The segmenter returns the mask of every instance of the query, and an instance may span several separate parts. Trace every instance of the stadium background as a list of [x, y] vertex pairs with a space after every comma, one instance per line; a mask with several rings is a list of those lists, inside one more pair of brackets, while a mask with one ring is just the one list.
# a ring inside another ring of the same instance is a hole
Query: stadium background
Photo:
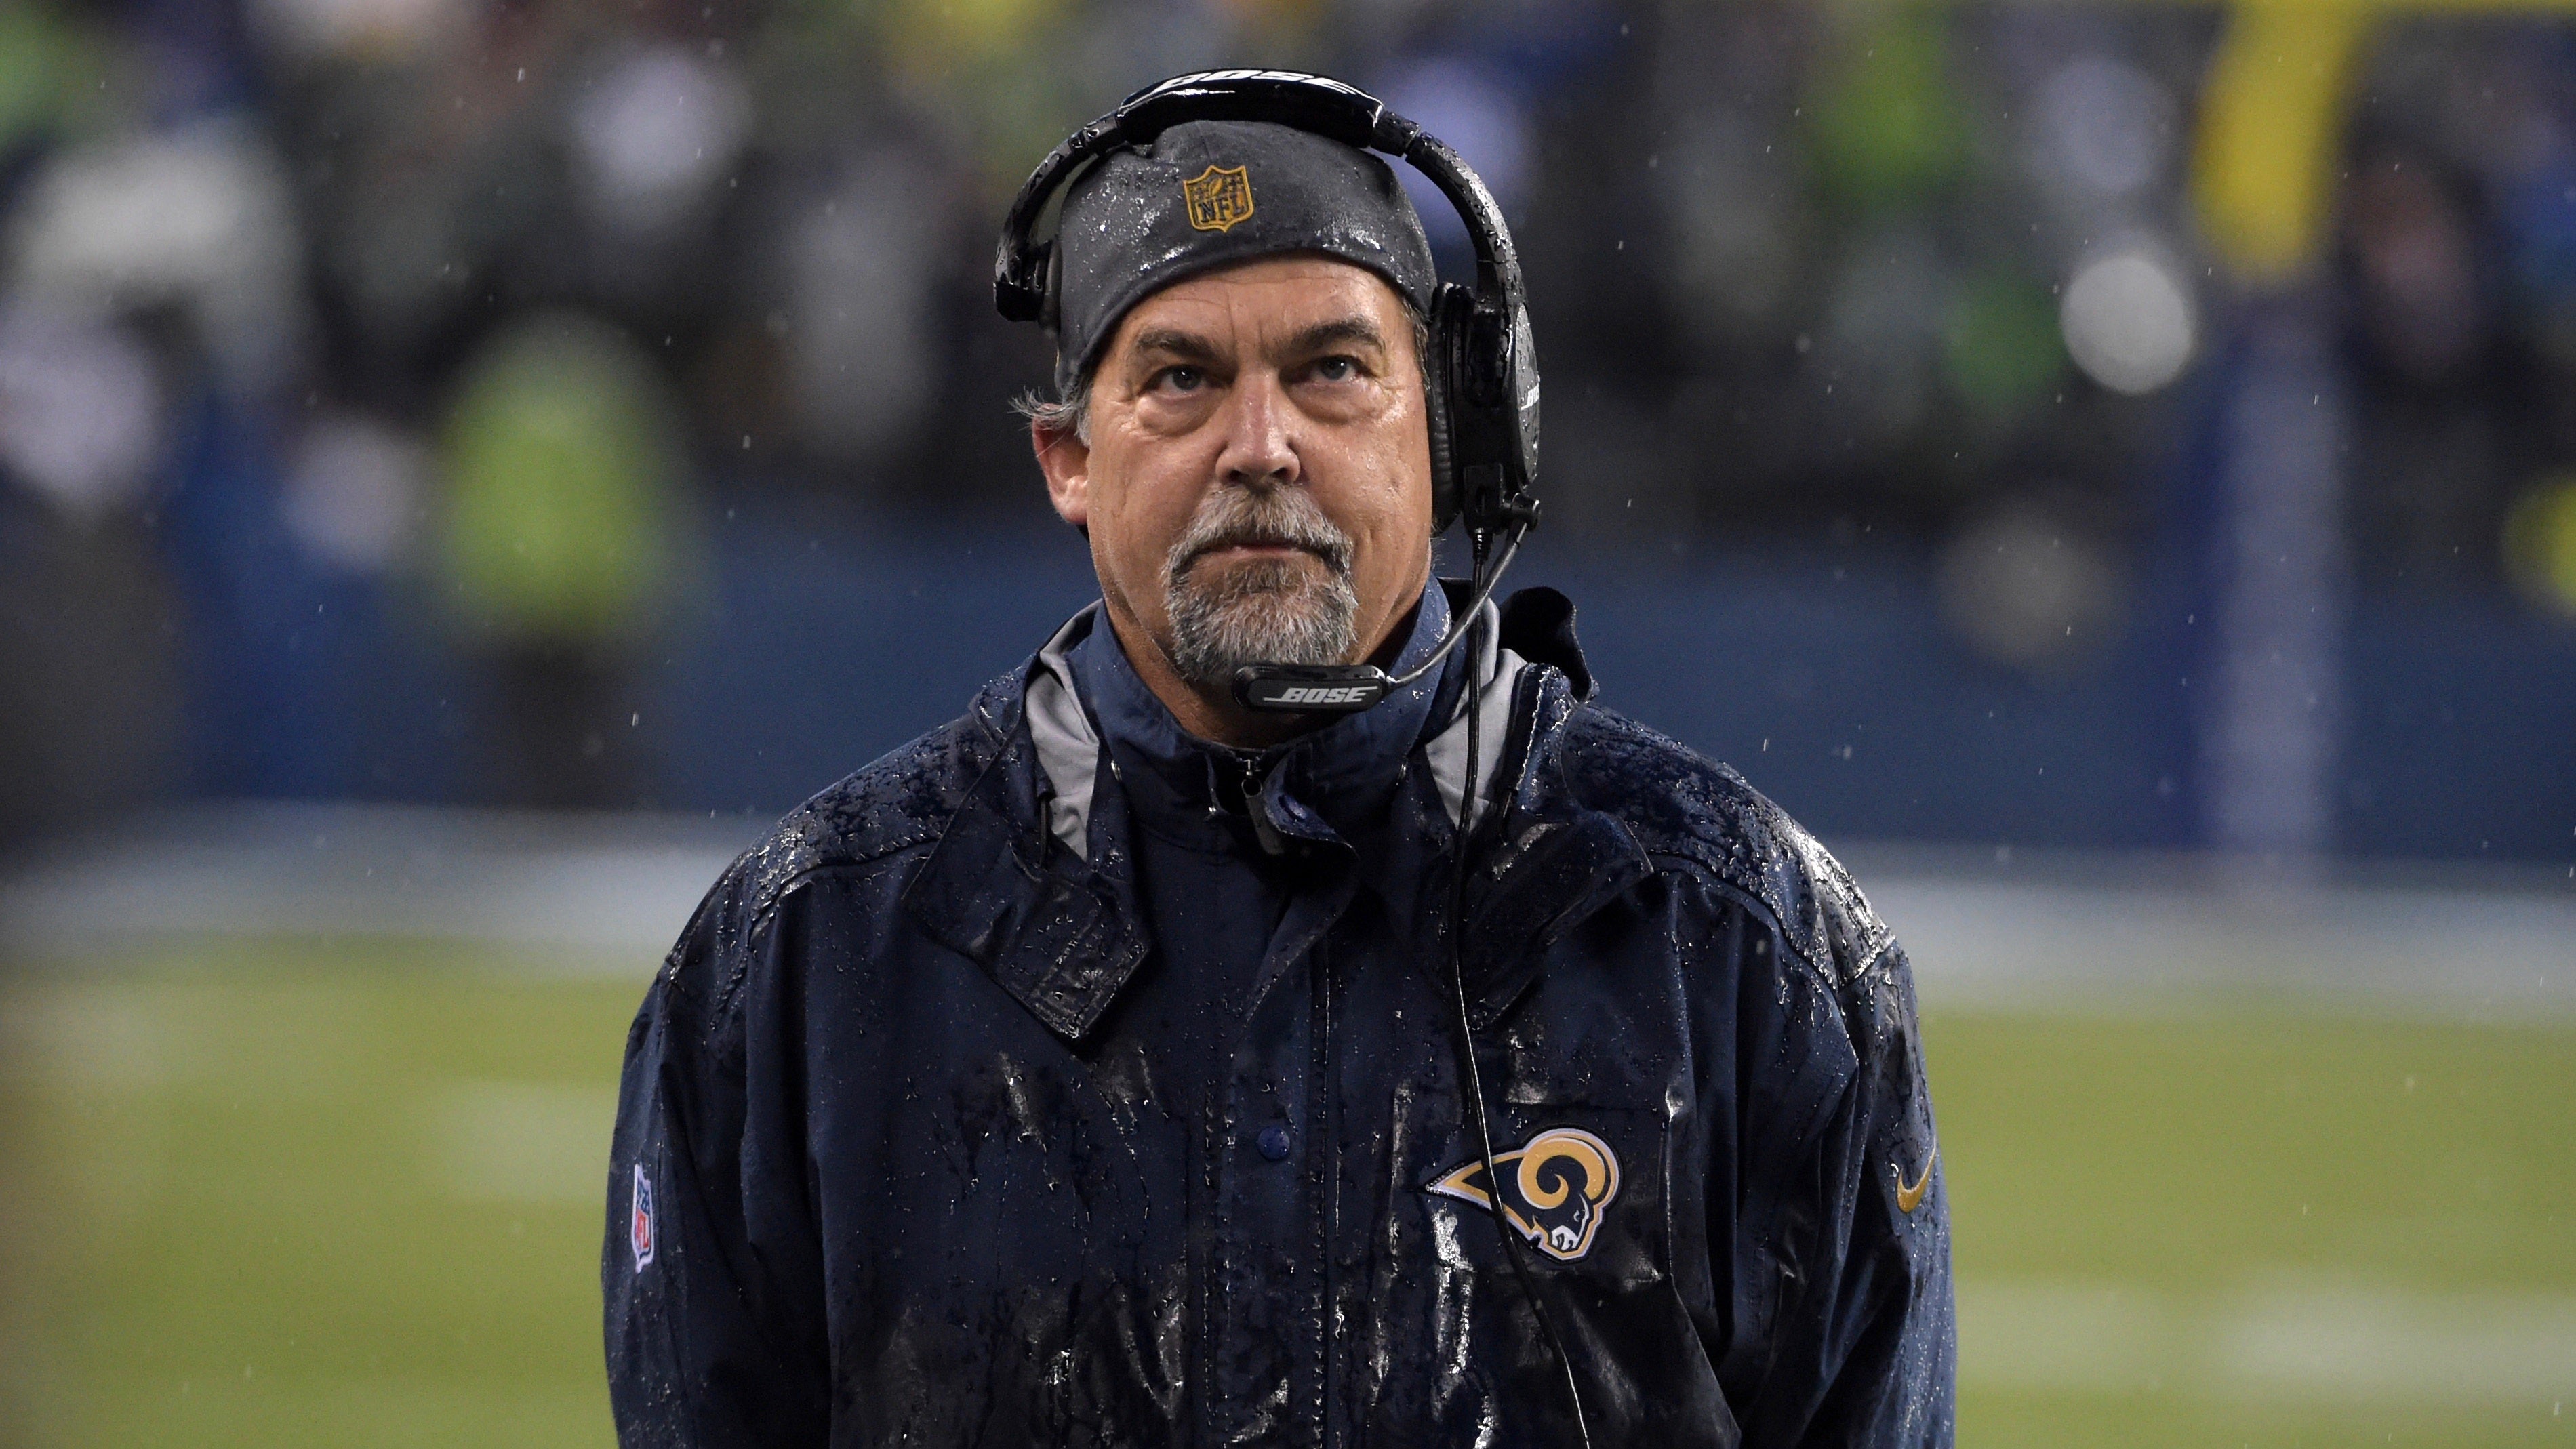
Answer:
[[18, 0], [0, 25], [0, 1035], [0, 1443], [605, 1443], [593, 1271], [607, 1114], [624, 1023], [660, 948], [727, 854], [793, 801], [947, 713], [1087, 596], [1083, 555], [1045, 510], [1008, 399], [1045, 376], [1042, 342], [990, 313], [990, 243], [1005, 198], [1048, 145], [1138, 84], [1204, 64], [1289, 64], [1353, 78], [1456, 144], [1494, 185], [1527, 253], [1549, 386], [1546, 526], [1514, 577], [1573, 592], [1610, 703], [1738, 767], [1848, 856], [1917, 959], [1959, 1235], [1967, 1444], [2576, 1443], [2576, 567], [2576, 21], [2549, 10], [2341, 3], [1912, 5], [1620, 0], [648, 0]]

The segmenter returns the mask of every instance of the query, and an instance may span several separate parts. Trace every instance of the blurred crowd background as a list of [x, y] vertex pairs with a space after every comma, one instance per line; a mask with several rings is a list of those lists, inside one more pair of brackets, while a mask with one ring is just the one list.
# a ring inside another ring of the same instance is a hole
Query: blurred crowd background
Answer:
[[[1006, 198], [1051, 144], [1138, 85], [1206, 64], [1279, 64], [1347, 76], [1457, 145], [1494, 186], [1526, 251], [1547, 382], [1546, 524], [1517, 578], [1574, 592], [1611, 703], [1727, 760], [1829, 836], [2237, 851], [2303, 870], [2358, 856], [2565, 862], [2576, 849], [2576, 24], [2547, 14], [2307, 6], [1809, 5], [1608, 0], [16, 0], [0, 14], [0, 835], [21, 844], [173, 799], [339, 799], [760, 814], [780, 809], [961, 705], [1089, 595], [1088, 560], [1048, 512], [1009, 398], [1046, 376], [1044, 341], [991, 312], [992, 242]], [[1464, 240], [1426, 192], [1424, 213], [1451, 264]]]

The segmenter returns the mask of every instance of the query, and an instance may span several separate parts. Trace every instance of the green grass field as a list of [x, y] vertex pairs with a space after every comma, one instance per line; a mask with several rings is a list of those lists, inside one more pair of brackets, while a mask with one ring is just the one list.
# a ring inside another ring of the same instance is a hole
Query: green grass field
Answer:
[[[595, 1268], [613, 1074], [642, 978], [548, 971], [547, 962], [468, 947], [227, 943], [28, 975], [7, 988], [5, 1381], [29, 1445], [544, 1445], [610, 1443], [597, 1349]], [[2576, 1445], [2576, 1024], [2442, 1025], [2249, 1001], [2114, 1015], [1937, 1014], [1925, 1025], [1956, 1225], [1963, 1322], [1963, 1445]]]

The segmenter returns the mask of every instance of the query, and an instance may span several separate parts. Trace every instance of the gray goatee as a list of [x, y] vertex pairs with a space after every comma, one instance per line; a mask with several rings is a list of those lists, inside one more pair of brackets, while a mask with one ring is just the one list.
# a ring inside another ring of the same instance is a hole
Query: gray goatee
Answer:
[[[1224, 485], [1210, 494], [1166, 559], [1166, 599], [1173, 634], [1172, 663], [1183, 679], [1204, 688], [1225, 688], [1238, 667], [1250, 664], [1334, 664], [1346, 661], [1355, 641], [1357, 601], [1350, 579], [1353, 545], [1302, 489], [1286, 485], [1261, 489]], [[1302, 551], [1288, 557], [1245, 560], [1222, 567], [1195, 567], [1212, 550], [1239, 544], [1283, 545]]]

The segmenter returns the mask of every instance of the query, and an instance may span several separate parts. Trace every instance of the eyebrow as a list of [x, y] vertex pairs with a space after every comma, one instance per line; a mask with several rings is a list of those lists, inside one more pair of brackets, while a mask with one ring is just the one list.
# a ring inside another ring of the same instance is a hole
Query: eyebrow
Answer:
[[[1369, 318], [1355, 314], [1311, 324], [1292, 335], [1280, 350], [1287, 357], [1309, 356], [1340, 344], [1362, 344], [1383, 351], [1387, 346], [1384, 336]], [[1130, 354], [1139, 356], [1159, 354], [1189, 361], [1214, 361], [1220, 350], [1205, 336], [1173, 328], [1154, 328], [1139, 332], [1131, 341]]]
[[1137, 355], [1160, 353], [1188, 360], [1201, 361], [1213, 360], [1218, 353], [1215, 344], [1203, 336], [1171, 328], [1156, 328], [1139, 332], [1131, 342], [1130, 353]]
[[1292, 335], [1283, 351], [1290, 356], [1310, 355], [1340, 344], [1363, 344], [1383, 351], [1387, 345], [1384, 337], [1374, 323], [1364, 316], [1355, 314], [1314, 324]]

